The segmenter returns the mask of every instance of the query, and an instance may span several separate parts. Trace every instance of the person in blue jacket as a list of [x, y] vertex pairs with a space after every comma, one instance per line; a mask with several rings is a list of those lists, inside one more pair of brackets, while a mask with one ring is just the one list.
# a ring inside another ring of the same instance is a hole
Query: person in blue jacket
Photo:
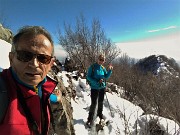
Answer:
[[110, 63], [108, 71], [106, 69], [103, 65], [105, 61], [105, 57], [102, 53], [101, 55], [99, 55], [97, 62], [93, 64], [88, 68], [87, 79], [91, 88], [91, 103], [88, 117], [86, 125], [91, 126], [93, 122], [93, 118], [95, 113], [95, 109], [98, 101], [97, 115], [100, 119], [100, 120], [104, 118], [103, 113], [102, 115], [103, 109], [103, 103], [105, 91], [106, 85], [106, 80], [111, 76], [113, 67]]

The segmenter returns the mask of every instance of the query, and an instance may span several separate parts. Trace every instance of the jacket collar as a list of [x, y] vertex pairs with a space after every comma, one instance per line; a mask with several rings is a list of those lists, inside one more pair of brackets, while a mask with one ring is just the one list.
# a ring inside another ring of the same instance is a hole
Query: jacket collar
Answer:
[[11, 66], [10, 69], [10, 70], [14, 79], [20, 84], [30, 89], [34, 89], [33, 90], [36, 88], [38, 88], [38, 89], [47, 81], [46, 77], [35, 87], [36, 86], [29, 85], [21, 81], [17, 75], [12, 68]]

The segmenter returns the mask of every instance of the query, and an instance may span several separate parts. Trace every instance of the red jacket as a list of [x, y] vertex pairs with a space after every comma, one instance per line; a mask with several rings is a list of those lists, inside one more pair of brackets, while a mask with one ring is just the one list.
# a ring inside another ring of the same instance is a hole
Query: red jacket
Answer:
[[[35, 134], [28, 126], [27, 120], [23, 109], [17, 98], [17, 85], [18, 85], [22, 92], [27, 105], [30, 110], [34, 120], [35, 120], [38, 126], [38, 131], [44, 135], [48, 134], [48, 130], [50, 125], [50, 117], [49, 110], [47, 105], [49, 101], [49, 97], [52, 92], [55, 88], [57, 84], [57, 82], [47, 77], [47, 81], [42, 85], [42, 95], [44, 104], [43, 104], [41, 108], [40, 99], [40, 98], [35, 92], [20, 84], [18, 84], [12, 76], [10, 69], [7, 69], [2, 72], [2, 76], [6, 83], [7, 83], [7, 87], [9, 98], [9, 105], [2, 124], [0, 124], [0, 134], [3, 135], [35, 135]], [[42, 114], [42, 107], [45, 110], [43, 114], [45, 121], [44, 120], [45, 127], [43, 131], [41, 131], [42, 124], [41, 120]]]

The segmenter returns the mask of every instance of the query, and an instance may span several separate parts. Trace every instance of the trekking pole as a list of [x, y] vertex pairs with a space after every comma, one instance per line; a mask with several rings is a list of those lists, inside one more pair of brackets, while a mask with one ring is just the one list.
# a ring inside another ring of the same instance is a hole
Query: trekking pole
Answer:
[[105, 93], [107, 101], [111, 115], [112, 118], [113, 116], [113, 114], [111, 110], [109, 102], [107, 96], [107, 94]]
[[[112, 112], [110, 108], [110, 105], [108, 100], [106, 92], [105, 93], [106, 97], [109, 108], [111, 115], [111, 117], [115, 117], [114, 116], [112, 113]], [[106, 78], [105, 80], [105, 84], [107, 84]]]

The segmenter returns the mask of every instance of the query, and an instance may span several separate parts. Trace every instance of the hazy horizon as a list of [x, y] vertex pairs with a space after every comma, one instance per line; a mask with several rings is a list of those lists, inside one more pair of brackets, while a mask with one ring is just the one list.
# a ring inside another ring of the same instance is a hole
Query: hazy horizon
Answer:
[[[164, 55], [168, 57], [168, 58], [172, 58], [176, 60], [176, 61], [180, 66], [180, 53], [179, 48], [180, 38], [180, 33], [172, 33], [174, 34], [170, 34], [159, 37], [149, 38], [145, 40], [139, 41], [130, 42], [114, 43], [118, 46], [117, 47], [121, 49], [121, 54], [122, 54], [126, 53], [129, 57], [137, 59], [141, 59], [147, 57], [151, 55]], [[56, 45], [55, 48], [55, 53], [59, 59], [63, 59], [66, 57], [67, 53], [63, 50], [62, 49], [60, 45]]]
[[136, 42], [116, 43], [116, 45], [121, 49], [123, 53], [127, 53], [128, 56], [134, 58], [139, 59], [150, 56], [151, 55], [164, 55], [171, 58], [175, 59], [176, 61], [180, 61], [179, 45], [180, 41], [180, 33], [175, 33], [171, 34], [159, 37], [147, 39], [147, 40]]

